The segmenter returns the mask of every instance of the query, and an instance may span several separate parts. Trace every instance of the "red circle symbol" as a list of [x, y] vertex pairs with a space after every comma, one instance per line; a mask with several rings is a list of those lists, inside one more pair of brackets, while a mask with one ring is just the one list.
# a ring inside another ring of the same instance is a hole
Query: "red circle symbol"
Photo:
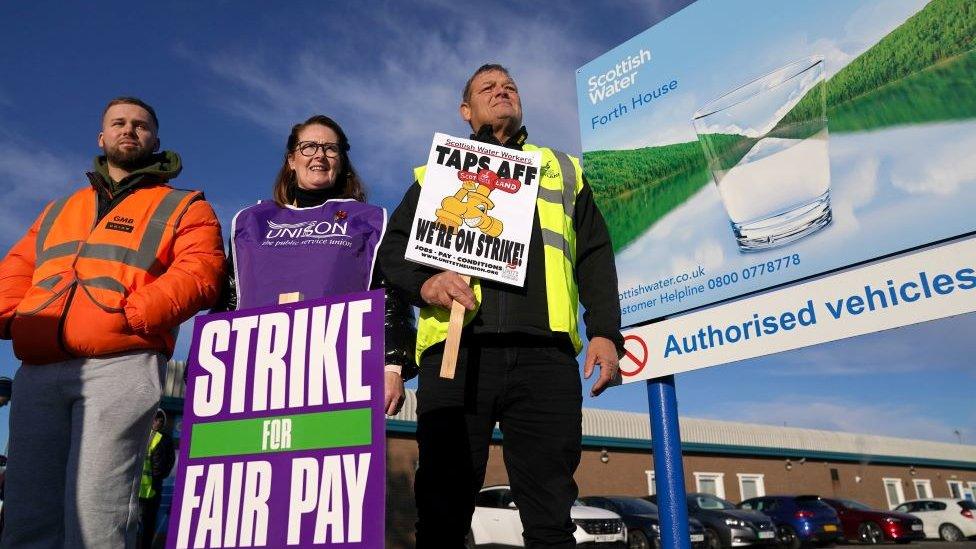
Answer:
[[[646, 367], [649, 357], [648, 347], [644, 340], [638, 336], [634, 335], [628, 335], [624, 337], [624, 355], [638, 367], [633, 370], [625, 370], [622, 366], [622, 360], [620, 370], [622, 376], [629, 377], [635, 376], [639, 373]], [[627, 341], [636, 341], [640, 347], [642, 352], [642, 356], [635, 355], [627, 346]]]

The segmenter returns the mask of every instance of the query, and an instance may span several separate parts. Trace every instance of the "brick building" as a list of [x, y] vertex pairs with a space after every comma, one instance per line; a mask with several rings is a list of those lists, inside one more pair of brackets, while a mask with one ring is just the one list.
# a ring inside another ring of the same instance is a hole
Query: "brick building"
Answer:
[[[736, 503], [753, 496], [783, 494], [813, 494], [850, 498], [884, 510], [916, 497], [976, 497], [976, 446], [808, 429], [689, 418], [680, 419], [686, 491], [710, 492]], [[647, 495], [655, 493], [649, 422], [646, 414], [590, 409], [583, 409], [583, 455], [576, 477], [581, 495]], [[388, 491], [387, 525], [389, 546], [410, 546], [414, 515], [411, 489], [418, 451], [414, 440], [416, 396], [410, 391], [399, 415], [387, 421]], [[501, 452], [501, 433], [496, 430], [485, 485], [508, 483]]]
[[[976, 446], [818, 430], [689, 418], [680, 419], [686, 490], [712, 493], [736, 503], [754, 495], [813, 494], [850, 498], [885, 510], [915, 497], [976, 497]], [[645, 414], [592, 409], [583, 409], [583, 455], [576, 477], [582, 495], [646, 495], [655, 493], [649, 422]], [[411, 547], [415, 516], [412, 487], [418, 452], [414, 437], [416, 426], [416, 394], [409, 390], [401, 413], [387, 421], [387, 547]], [[173, 419], [174, 438], [179, 438], [183, 397], [183, 362], [170, 362], [163, 403]], [[501, 433], [496, 430], [485, 485], [508, 483], [501, 454]]]

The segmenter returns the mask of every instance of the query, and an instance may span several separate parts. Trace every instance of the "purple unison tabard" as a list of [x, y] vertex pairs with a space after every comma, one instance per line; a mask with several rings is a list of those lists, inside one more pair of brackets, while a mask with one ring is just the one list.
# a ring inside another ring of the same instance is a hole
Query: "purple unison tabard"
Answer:
[[296, 292], [306, 297], [340, 294], [367, 290], [372, 277], [376, 250], [385, 230], [386, 213], [383, 208], [350, 199], [334, 199], [312, 207], [278, 206], [274, 201], [263, 201], [242, 210], [235, 215], [232, 225], [232, 249], [239, 309], [257, 307], [278, 303], [280, 293]]

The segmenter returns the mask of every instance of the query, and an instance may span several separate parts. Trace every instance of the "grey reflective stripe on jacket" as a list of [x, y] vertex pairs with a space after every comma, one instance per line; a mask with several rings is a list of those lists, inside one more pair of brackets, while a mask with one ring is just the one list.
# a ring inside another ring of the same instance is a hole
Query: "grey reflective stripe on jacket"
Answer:
[[[136, 250], [120, 245], [93, 243], [86, 243], [80, 240], [67, 241], [44, 249], [44, 244], [62, 211], [72, 197], [62, 198], [54, 203], [42, 220], [36, 238], [37, 258], [35, 264], [35, 268], [50, 260], [75, 254], [79, 257], [119, 262], [146, 271], [156, 277], [166, 269], [158, 262], [157, 251], [163, 239], [168, 221], [185, 198], [195, 193], [201, 198], [196, 191], [169, 189], [147, 220], [147, 226]], [[98, 288], [123, 294], [127, 291], [123, 283], [108, 275], [76, 280], [88, 292], [87, 288]], [[39, 282], [38, 286], [51, 290], [63, 279], [59, 274]], [[176, 219], [181, 219], [186, 210], [194, 200], [190, 200]]]
[[36, 250], [36, 259], [35, 264], [40, 265], [48, 260], [73, 254], [77, 252], [80, 241], [70, 241], [59, 244], [46, 249], [44, 247], [45, 240], [49, 234], [55, 220], [59, 215], [72, 196], [68, 196], [56, 201], [48, 211], [41, 223], [35, 240]]
[[157, 261], [156, 253], [167, 225], [167, 220], [171, 217], [182, 200], [194, 192], [181, 190], [171, 189], [159, 204], [148, 220], [148, 227], [144, 233], [137, 250], [118, 245], [104, 244], [85, 244], [79, 253], [79, 257], [115, 261], [144, 270], [153, 274], [161, 274], [163, 267], [156, 265]]
[[[572, 223], [575, 208], [576, 190], [576, 170], [575, 166], [567, 154], [554, 149], [550, 149], [559, 164], [562, 181], [562, 193], [539, 186], [538, 199], [561, 206], [570, 223]], [[566, 240], [564, 235], [543, 227], [541, 231], [544, 244], [561, 250], [571, 264], [575, 264], [575, 252]]]

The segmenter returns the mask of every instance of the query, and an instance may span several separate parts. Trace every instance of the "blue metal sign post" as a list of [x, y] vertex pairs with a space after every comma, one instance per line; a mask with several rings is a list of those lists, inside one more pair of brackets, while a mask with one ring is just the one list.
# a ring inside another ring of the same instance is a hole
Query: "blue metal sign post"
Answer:
[[661, 549], [690, 549], [690, 545], [684, 476], [674, 379], [674, 375], [648, 380], [647, 387], [653, 454], [653, 461], [660, 523]]

